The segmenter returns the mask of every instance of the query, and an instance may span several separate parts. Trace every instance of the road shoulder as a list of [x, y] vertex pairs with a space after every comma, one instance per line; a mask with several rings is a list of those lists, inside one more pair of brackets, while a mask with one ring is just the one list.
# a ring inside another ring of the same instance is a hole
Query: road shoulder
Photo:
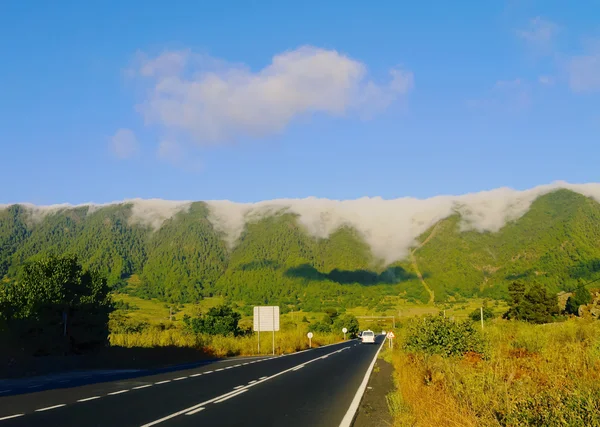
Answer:
[[393, 366], [389, 363], [382, 359], [378, 358], [368, 383], [368, 385], [360, 405], [353, 427], [385, 427], [393, 425], [393, 419], [389, 410], [386, 396], [390, 393], [394, 391], [393, 372]]

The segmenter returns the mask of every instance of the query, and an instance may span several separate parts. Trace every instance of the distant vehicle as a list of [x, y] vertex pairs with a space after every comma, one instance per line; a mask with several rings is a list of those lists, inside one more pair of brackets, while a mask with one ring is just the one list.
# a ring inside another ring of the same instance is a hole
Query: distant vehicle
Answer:
[[359, 331], [357, 336], [358, 336], [359, 339], [363, 337], [362, 336], [363, 331]]
[[386, 331], [384, 330], [382, 330], [381, 335], [386, 335]]
[[374, 332], [370, 330], [367, 330], [362, 332], [361, 339], [363, 344], [368, 343], [374, 344], [375, 342], [375, 336]]

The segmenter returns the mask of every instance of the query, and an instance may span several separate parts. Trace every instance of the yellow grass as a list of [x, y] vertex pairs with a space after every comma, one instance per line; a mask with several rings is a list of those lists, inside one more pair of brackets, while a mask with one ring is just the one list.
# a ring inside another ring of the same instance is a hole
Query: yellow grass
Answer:
[[533, 425], [556, 426], [600, 426], [600, 322], [574, 319], [565, 322], [546, 325], [536, 325], [498, 320], [489, 324], [483, 332], [489, 347], [489, 354], [486, 360], [474, 354], [459, 358], [446, 358], [407, 353], [397, 347], [392, 356], [398, 390], [389, 401], [394, 413], [396, 426], [518, 426]]

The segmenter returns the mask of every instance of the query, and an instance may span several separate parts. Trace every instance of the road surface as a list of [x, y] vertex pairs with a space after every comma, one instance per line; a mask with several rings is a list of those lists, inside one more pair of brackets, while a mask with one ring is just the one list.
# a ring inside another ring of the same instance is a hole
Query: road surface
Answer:
[[19, 426], [67, 427], [72, 426], [198, 426], [303, 426], [348, 426], [356, 409], [384, 336], [378, 336], [375, 345], [362, 344], [354, 340], [282, 356], [267, 356], [220, 361], [199, 367], [147, 376], [19, 394], [0, 396], [0, 427]]

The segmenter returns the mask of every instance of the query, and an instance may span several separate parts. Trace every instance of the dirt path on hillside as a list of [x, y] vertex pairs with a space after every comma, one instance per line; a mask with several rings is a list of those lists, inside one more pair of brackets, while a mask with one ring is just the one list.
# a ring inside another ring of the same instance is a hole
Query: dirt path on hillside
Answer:
[[435, 299], [435, 295], [433, 290], [429, 287], [424, 278], [418, 266], [417, 259], [415, 255], [416, 251], [423, 247], [426, 244], [433, 238], [437, 231], [440, 223], [438, 222], [433, 228], [431, 232], [427, 238], [418, 246], [416, 248], [412, 249], [410, 254], [411, 262], [417, 276], [426, 290], [429, 294], [429, 304], [433, 304]]

